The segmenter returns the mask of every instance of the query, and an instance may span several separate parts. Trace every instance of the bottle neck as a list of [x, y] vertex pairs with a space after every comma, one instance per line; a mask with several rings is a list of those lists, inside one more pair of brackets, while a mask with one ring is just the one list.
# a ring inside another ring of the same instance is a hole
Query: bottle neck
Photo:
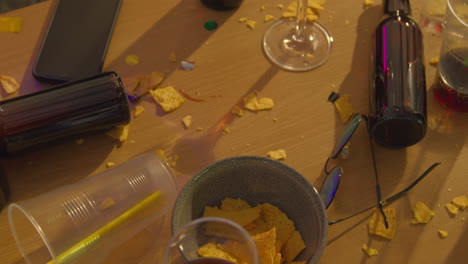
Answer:
[[388, 15], [392, 15], [403, 16], [401, 15], [407, 16], [411, 14], [410, 0], [385, 0], [384, 7], [384, 13]]

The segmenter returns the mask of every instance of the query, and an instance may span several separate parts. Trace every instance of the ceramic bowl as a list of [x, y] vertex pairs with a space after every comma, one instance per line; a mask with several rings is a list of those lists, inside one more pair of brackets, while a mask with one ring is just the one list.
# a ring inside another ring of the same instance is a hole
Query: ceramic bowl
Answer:
[[204, 169], [192, 178], [183, 188], [176, 200], [173, 211], [172, 220], [172, 231], [174, 232], [192, 220], [202, 216], [205, 206], [218, 206], [223, 199], [227, 197], [244, 199], [253, 206], [267, 202], [278, 207], [292, 220], [305, 241], [306, 247], [295, 260], [309, 260], [308, 263], [316, 263], [320, 257], [326, 244], [327, 230], [328, 223], [324, 206], [315, 188], [299, 173], [281, 162], [267, 158], [252, 156], [239, 156], [218, 161]]

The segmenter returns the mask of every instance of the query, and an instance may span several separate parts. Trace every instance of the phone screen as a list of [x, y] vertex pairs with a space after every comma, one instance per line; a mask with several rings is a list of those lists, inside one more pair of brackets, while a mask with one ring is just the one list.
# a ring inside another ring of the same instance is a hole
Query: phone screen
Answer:
[[77, 80], [100, 73], [103, 65], [107, 48], [120, 6], [121, 0], [58, 0], [53, 16], [43, 42], [33, 71], [33, 75], [36, 79], [40, 80], [60, 82]]

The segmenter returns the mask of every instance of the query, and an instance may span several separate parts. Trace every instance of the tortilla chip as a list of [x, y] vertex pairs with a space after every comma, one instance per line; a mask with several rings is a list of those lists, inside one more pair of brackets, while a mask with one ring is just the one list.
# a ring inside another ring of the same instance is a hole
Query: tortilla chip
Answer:
[[268, 203], [264, 203], [259, 206], [261, 209], [261, 215], [266, 225], [270, 229], [276, 226], [276, 232], [277, 232], [276, 236], [280, 243], [280, 249], [284, 245], [291, 235], [295, 230], [294, 223], [290, 220], [286, 214], [282, 212], [279, 208]]
[[258, 234], [252, 237], [252, 238], [256, 245], [260, 260], [261, 264], [272, 264], [281, 263], [277, 260], [281, 261], [281, 254], [277, 252], [276, 247], [276, 235], [277, 231], [275, 227], [266, 232]]
[[461, 195], [462, 196], [455, 197], [451, 200], [452, 204], [453, 204], [459, 208], [463, 210], [467, 208], [468, 206], [468, 200], [467, 196]]
[[435, 214], [432, 210], [431, 210], [422, 202], [418, 201], [413, 209], [414, 217], [411, 221], [412, 224], [427, 223], [428, 223]]
[[170, 86], [163, 88], [159, 88], [155, 90], [150, 90], [150, 92], [155, 101], [160, 105], [165, 112], [170, 112], [175, 110], [180, 107], [185, 100], [184, 99], [172, 86]]
[[209, 258], [215, 258], [227, 260], [233, 263], [239, 263], [237, 259], [235, 257], [219, 248], [216, 244], [212, 243], [208, 243], [197, 249], [197, 252], [199, 256]]
[[220, 217], [228, 219], [242, 226], [246, 226], [248, 224], [252, 222], [260, 216], [261, 209], [258, 207], [244, 209], [236, 211], [224, 211], [216, 207], [205, 206], [203, 217]]
[[378, 208], [374, 208], [372, 217], [368, 223], [368, 229], [369, 233], [391, 240], [394, 236], [396, 232], [396, 213], [394, 208], [389, 208], [383, 209], [387, 217], [388, 223], [388, 228], [385, 227], [383, 216]]
[[292, 234], [286, 242], [282, 248], [281, 252], [284, 257], [285, 260], [289, 262], [290, 261], [294, 260], [297, 256], [305, 247], [305, 243], [302, 238], [299, 232], [297, 230], [292, 233]]
[[231, 198], [227, 197], [229, 198], [225, 198], [221, 203], [220, 209], [224, 211], [237, 211], [252, 208], [248, 202], [239, 198], [235, 199]]

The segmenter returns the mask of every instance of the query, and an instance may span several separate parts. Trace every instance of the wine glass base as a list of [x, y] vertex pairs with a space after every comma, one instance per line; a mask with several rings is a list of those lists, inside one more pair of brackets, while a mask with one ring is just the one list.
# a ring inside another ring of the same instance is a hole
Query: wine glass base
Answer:
[[318, 67], [325, 63], [329, 56], [331, 49], [333, 39], [324, 26], [317, 22], [311, 23], [306, 23], [302, 39], [298, 39], [296, 35], [296, 20], [282, 19], [273, 24], [266, 32], [262, 42], [264, 53], [268, 59], [282, 69], [290, 71], [307, 71]]

